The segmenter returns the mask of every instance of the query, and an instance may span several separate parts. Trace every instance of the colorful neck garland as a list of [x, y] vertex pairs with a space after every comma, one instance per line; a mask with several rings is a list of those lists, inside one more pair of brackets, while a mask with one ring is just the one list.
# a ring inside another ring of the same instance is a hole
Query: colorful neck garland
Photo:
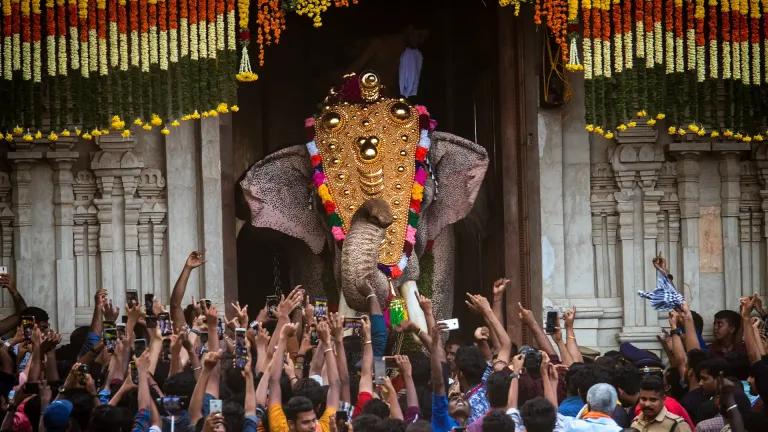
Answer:
[[[436, 128], [436, 121], [430, 119], [429, 113], [424, 106], [418, 105], [415, 107], [419, 114], [419, 120], [420, 138], [414, 156], [415, 169], [409, 207], [405, 241], [401, 257], [398, 263], [394, 265], [378, 264], [378, 268], [390, 279], [395, 279], [401, 276], [416, 243], [416, 237], [422, 206], [424, 187], [429, 172], [426, 159], [431, 143], [429, 134]], [[305, 127], [310, 139], [306, 146], [310, 156], [310, 161], [313, 168], [313, 183], [322, 203], [331, 232], [337, 243], [341, 245], [346, 236], [341, 216], [337, 211], [337, 206], [332, 197], [329, 190], [323, 166], [323, 159], [317, 148], [315, 141], [315, 118], [311, 117], [305, 120]]]

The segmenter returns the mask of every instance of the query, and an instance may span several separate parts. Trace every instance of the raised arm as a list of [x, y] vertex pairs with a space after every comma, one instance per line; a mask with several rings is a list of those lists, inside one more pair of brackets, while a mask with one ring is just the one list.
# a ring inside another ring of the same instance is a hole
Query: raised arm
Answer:
[[[209, 308], [203, 305], [204, 311], [206, 318], [206, 324], [208, 332], [208, 348], [210, 352], [219, 353], [220, 343], [218, 336], [218, 313], [214, 304]], [[221, 369], [219, 363], [217, 362], [210, 372], [210, 378], [205, 392], [217, 398], [219, 397], [220, 371]]]
[[373, 381], [372, 377], [373, 373], [373, 366], [374, 358], [371, 337], [371, 324], [367, 316], [363, 315], [362, 318], [361, 334], [363, 342], [363, 353], [361, 363], [361, 369], [359, 385], [359, 393], [367, 392], [368, 393], [373, 394]]
[[194, 389], [189, 405], [189, 412], [191, 424], [197, 424], [198, 420], [203, 417], [203, 402], [208, 384], [213, 375], [212, 371], [219, 366], [221, 356], [219, 352], [210, 351], [206, 353], [203, 358], [203, 367]]
[[340, 397], [341, 401], [347, 402], [351, 402], [351, 395], [349, 375], [345, 349], [343, 341], [344, 331], [344, 316], [338, 313], [331, 313], [329, 320], [330, 327], [336, 354], [336, 362], [338, 366], [341, 389], [341, 393]]
[[576, 316], [576, 308], [572, 307], [564, 312], [563, 318], [566, 330], [566, 348], [570, 357], [572, 362], [576, 362], [583, 363], [583, 357], [579, 349], [575, 335], [574, 324]]
[[753, 297], [742, 297], [740, 300], [740, 313], [742, 322], [743, 336], [750, 365], [760, 360], [762, 356], [758, 344], [762, 342], [756, 338], [752, 329], [751, 314], [753, 307]]
[[[493, 313], [497, 320], [502, 324], [502, 328], [504, 328], [503, 303], [505, 290], [511, 280], [504, 278], [500, 278], [494, 282], [492, 289], [492, 307]], [[497, 347], [501, 347], [501, 341], [493, 340]]]
[[511, 339], [504, 328], [502, 323], [495, 315], [491, 306], [486, 298], [480, 295], [473, 295], [468, 293], [467, 305], [473, 310], [480, 313], [488, 326], [491, 333], [496, 335], [495, 338], [499, 344], [498, 346], [499, 350], [497, 360], [506, 363], [510, 360], [512, 345]]
[[383, 377], [383, 382], [381, 386], [383, 390], [382, 392], [385, 398], [385, 401], [389, 404], [390, 408], [390, 417], [395, 419], [404, 420], [404, 416], [398, 400], [398, 396], [393, 384], [388, 376]]
[[283, 369], [283, 361], [288, 339], [296, 336], [297, 326], [293, 323], [287, 323], [282, 327], [278, 337], [272, 337], [277, 340], [276, 349], [272, 358], [272, 364], [269, 377], [269, 406], [277, 405], [281, 404], [282, 395], [280, 385], [280, 379]]
[[688, 352], [694, 349], [701, 349], [700, 343], [698, 337], [690, 308], [688, 304], [685, 301], [681, 307], [681, 311], [683, 319], [683, 325], [685, 332], [684, 339], [683, 339], [685, 351]]
[[[302, 302], [304, 298], [304, 291], [300, 285], [295, 287], [287, 297], [281, 299], [281, 300], [277, 307], [277, 324], [273, 333], [275, 335], [280, 335], [282, 327], [290, 323], [291, 322], [290, 315]], [[268, 348], [268, 352], [273, 352], [278, 342], [279, 338], [273, 337]]]
[[521, 303], [517, 303], [520, 310], [519, 317], [524, 324], [527, 325], [533, 336], [539, 348], [550, 356], [555, 356], [556, 353], [547, 336], [535, 318], [535, 317], [531, 311], [524, 308]]
[[205, 263], [204, 257], [204, 253], [200, 251], [193, 251], [189, 255], [177, 280], [172, 291], [170, 301], [170, 312], [174, 328], [177, 334], [186, 323], [182, 306], [183, 299], [188, 281], [192, 271]]
[[557, 347], [560, 357], [561, 363], [569, 367], [573, 362], [562, 335], [562, 329], [557, 325], [554, 330], [556, 330], [550, 336], [555, 343]]
[[89, 353], [100, 341], [103, 327], [103, 310], [107, 303], [107, 290], [102, 288], [98, 290], [94, 297], [94, 307], [90, 326], [86, 341], [80, 350], [79, 359], [83, 363], [83, 356]]
[[442, 340], [442, 332], [447, 330], [447, 326], [443, 323], [435, 325], [431, 328], [430, 333], [432, 340], [430, 365], [431, 363], [431, 378], [433, 393], [433, 395], [441, 396], [446, 395], [446, 386], [443, 369], [446, 362], [446, 358]]
[[326, 407], [335, 411], [339, 408], [341, 385], [339, 375], [339, 370], [336, 362], [336, 358], [333, 351], [333, 344], [331, 337], [330, 328], [327, 321], [322, 321], [318, 323], [318, 336], [324, 343], [325, 348], [322, 353], [316, 353], [316, 355], [321, 355], [325, 357], [327, 376], [329, 385], [326, 402]]
[[248, 351], [248, 359], [244, 368], [241, 373], [245, 383], [244, 413], [246, 417], [256, 415], [257, 400], [256, 399], [256, 390], [254, 385], [254, 381], [252, 363], [252, 358], [250, 354], [250, 348]]
[[15, 283], [9, 274], [5, 274], [0, 276], [0, 286], [7, 288], [13, 300], [15, 313], [1, 320], [0, 321], [0, 336], [10, 332], [20, 324], [20, 312], [27, 308], [27, 304], [16, 288]]
[[519, 384], [519, 375], [523, 372], [524, 356], [523, 354], [518, 354], [512, 358], [510, 367], [513, 373], [512, 379], [510, 383], [510, 387], [508, 395], [507, 409], [513, 408], [516, 409], [518, 406], [518, 401], [519, 395], [518, 390]]
[[541, 351], [542, 358], [540, 370], [545, 398], [556, 407], [558, 406], [557, 393], [557, 388], [558, 376], [556, 371], [550, 361], [549, 355], [545, 351]]
[[408, 357], [404, 355], [397, 355], [395, 358], [399, 370], [403, 379], [406, 392], [406, 408], [416, 407], [418, 410], [419, 406], [419, 400], [412, 374], [412, 366]]

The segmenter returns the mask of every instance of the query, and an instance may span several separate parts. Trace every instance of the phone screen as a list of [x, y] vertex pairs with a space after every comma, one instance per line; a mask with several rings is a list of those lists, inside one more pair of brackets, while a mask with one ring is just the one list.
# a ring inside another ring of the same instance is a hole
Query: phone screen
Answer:
[[31, 341], [33, 328], [34, 328], [35, 320], [34, 316], [22, 316], [21, 320], [23, 335], [25, 341]]
[[311, 327], [310, 334], [310, 342], [311, 346], [317, 346], [319, 343], [319, 337], [317, 331], [316, 326], [312, 325]]
[[383, 379], [386, 375], [386, 366], [384, 357], [376, 357], [374, 363], [374, 369], [375, 383], [380, 386], [383, 382]]
[[558, 311], [548, 311], [546, 316], [545, 331], [547, 334], [551, 334], [555, 332], [555, 329], [558, 317]]
[[157, 323], [163, 337], [169, 336], [173, 334], [173, 330], [169, 314], [170, 313], [164, 312], [158, 314], [157, 319]]
[[398, 366], [394, 356], [384, 356], [383, 358], [385, 362], [385, 367], [388, 369], [394, 369], [398, 368]]
[[126, 303], [129, 305], [137, 305], [139, 304], [139, 300], [137, 291], [129, 290], [127, 291], [126, 292]]
[[118, 328], [104, 328], [102, 335], [104, 342], [105, 346], [110, 353], [114, 352], [115, 345], [118, 335]]
[[271, 318], [275, 318], [277, 315], [277, 307], [279, 303], [279, 300], [277, 296], [271, 295], [266, 297], [266, 304], [268, 315]]
[[217, 323], [217, 333], [219, 340], [222, 340], [224, 336], [225, 330], [225, 326], [223, 320], [220, 318], [218, 318]]
[[154, 299], [154, 295], [152, 294], [145, 294], [145, 310], [147, 317], [154, 315], [153, 308]]
[[136, 357], [140, 357], [146, 349], [146, 340], [144, 339], [136, 339], [134, 342], [134, 356]]
[[248, 356], [246, 342], [246, 329], [242, 328], [237, 328], [235, 331], [235, 350], [234, 367], [239, 369], [243, 369], [247, 366]]
[[219, 399], [211, 399], [209, 403], [209, 411], [210, 415], [223, 412], [222, 411], [222, 401]]
[[327, 307], [327, 299], [323, 297], [320, 297], [315, 300], [314, 309], [314, 316], [317, 318], [323, 318], [327, 317], [328, 308]]

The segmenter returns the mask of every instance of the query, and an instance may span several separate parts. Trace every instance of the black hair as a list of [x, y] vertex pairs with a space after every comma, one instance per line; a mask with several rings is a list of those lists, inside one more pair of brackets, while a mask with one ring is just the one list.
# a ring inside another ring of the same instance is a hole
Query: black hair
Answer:
[[242, 376], [241, 370], [236, 368], [228, 368], [223, 371], [224, 381], [227, 388], [233, 393], [244, 393], [245, 389], [245, 381]]
[[549, 432], [553, 431], [556, 423], [557, 415], [557, 411], [556, 407], [543, 397], [537, 397], [527, 401], [521, 408], [520, 413], [527, 432]]
[[687, 393], [687, 389], [683, 386], [682, 381], [680, 374], [679, 369], [671, 367], [665, 371], [664, 376], [664, 380], [669, 389], [668, 394], [677, 400], [681, 400], [683, 396]]
[[318, 408], [323, 406], [327, 397], [328, 387], [320, 385], [317, 381], [311, 378], [300, 378], [293, 387], [293, 396], [302, 396], [308, 398], [312, 403], [315, 408], [316, 412], [320, 415]]
[[703, 319], [701, 315], [695, 311], [691, 311], [692, 318], [694, 323], [694, 327], [697, 333], [700, 334], [703, 332], [704, 323]]
[[639, 392], [641, 380], [641, 375], [638, 369], [634, 365], [626, 364], [625, 365], [619, 366], [614, 369], [611, 383], [617, 390], [621, 389], [627, 394], [635, 395]]
[[196, 380], [192, 371], [187, 370], [168, 377], [163, 384], [163, 391], [165, 395], [184, 396], [191, 398], [193, 392], [196, 384]]
[[586, 365], [581, 362], [574, 362], [568, 369], [565, 374], [566, 392], [570, 395], [578, 395], [578, 389], [574, 377], [578, 371]]
[[430, 422], [423, 419], [420, 419], [406, 426], [406, 432], [430, 432], [432, 431]]
[[70, 416], [71, 420], [78, 424], [79, 428], [82, 430], [87, 430], [89, 425], [90, 417], [95, 405], [93, 396], [84, 389], [72, 389], [61, 393], [59, 398], [68, 400], [73, 404], [73, 409]]
[[128, 432], [132, 430], [133, 422], [133, 417], [126, 408], [118, 406], [114, 407], [109, 405], [100, 405], [95, 407], [91, 415], [89, 426], [91, 431], [96, 432], [102, 431], [121, 432]]
[[505, 370], [494, 372], [490, 375], [486, 383], [486, 395], [491, 408], [502, 408], [506, 407], [511, 380], [509, 369], [505, 368]]
[[308, 398], [301, 396], [294, 396], [285, 404], [283, 409], [285, 416], [287, 420], [295, 421], [299, 413], [313, 411], [314, 409], [312, 402]]
[[19, 316], [33, 316], [36, 322], [45, 322], [49, 321], [49, 317], [48, 313], [44, 310], [38, 307], [31, 306], [22, 310], [19, 314]]
[[664, 384], [661, 378], [656, 375], [646, 375], [642, 380], [640, 386], [640, 391], [652, 391], [664, 396], [665, 394]]
[[488, 366], [487, 362], [478, 348], [474, 346], [461, 346], [458, 350], [455, 357], [455, 362], [457, 367], [461, 372], [470, 386], [474, 386], [481, 382], [484, 373]]
[[222, 405], [222, 414], [224, 418], [227, 431], [242, 431], [243, 429], [244, 409], [242, 405], [231, 400], [225, 400]]
[[687, 354], [687, 362], [690, 369], [697, 370], [700, 363], [712, 357], [710, 354], [700, 349], [691, 349]]
[[400, 419], [391, 418], [387, 418], [381, 420], [378, 424], [375, 430], [377, 432], [406, 432], [407, 425], [404, 421]]
[[588, 391], [594, 384], [601, 383], [610, 383], [612, 379], [611, 369], [595, 364], [588, 364], [578, 370], [573, 377], [578, 394], [585, 400]]
[[510, 416], [506, 414], [503, 410], [492, 410], [482, 418], [482, 432], [515, 432], [515, 423]]
[[430, 361], [426, 354], [420, 351], [411, 353], [408, 356], [413, 370], [412, 375], [413, 381], [417, 388], [420, 386], [427, 386], [431, 377], [430, 374]]
[[747, 380], [750, 372], [750, 363], [745, 353], [739, 352], [730, 352], [725, 354], [724, 358], [728, 365], [728, 369], [725, 373], [726, 376], [738, 378], [738, 380]]
[[375, 431], [382, 419], [376, 415], [368, 414], [361, 414], [353, 419], [352, 422], [353, 430], [362, 432], [363, 431]]
[[729, 364], [724, 358], [714, 357], [703, 361], [699, 363], [697, 369], [695, 369], [697, 379], [701, 379], [701, 375], [703, 371], [707, 371], [707, 374], [713, 377], [717, 377], [721, 372], [726, 373], [729, 368]]
[[741, 325], [741, 319], [740, 314], [736, 312], [731, 310], [722, 310], [717, 312], [714, 316], [715, 320], [721, 319], [727, 321], [731, 327], [735, 328], [736, 332], [740, 331]]
[[374, 415], [382, 419], [388, 418], [390, 415], [390, 408], [385, 402], [380, 399], [372, 399], [362, 407], [362, 414], [369, 414]]

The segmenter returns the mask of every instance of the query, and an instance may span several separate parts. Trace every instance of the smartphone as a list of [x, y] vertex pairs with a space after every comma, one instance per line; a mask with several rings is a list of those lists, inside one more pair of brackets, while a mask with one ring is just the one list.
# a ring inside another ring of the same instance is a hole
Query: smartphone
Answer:
[[188, 404], [188, 398], [184, 396], [172, 396], [168, 395], [156, 399], [157, 404], [160, 408], [163, 411], [170, 415], [177, 415], [187, 408]]
[[118, 337], [123, 338], [126, 336], [126, 324], [124, 323], [119, 323], [116, 325], [116, 329]]
[[348, 432], [348, 414], [345, 410], [341, 410], [336, 412], [336, 424], [338, 432]]
[[129, 366], [131, 379], [134, 384], [137, 385], [139, 384], [139, 377], [138, 370], [136, 366], [135, 361], [130, 361]]
[[272, 318], [276, 318], [277, 314], [277, 309], [279, 302], [279, 298], [275, 295], [270, 295], [266, 297], [266, 305], [268, 317]]
[[211, 307], [212, 303], [210, 299], [207, 299], [203, 298], [205, 299], [200, 299], [198, 303], [203, 310], [203, 308], [207, 309]]
[[32, 383], [30, 382], [26, 382], [24, 386], [24, 393], [27, 394], [39, 394], [39, 383], [37, 382]]
[[127, 305], [131, 306], [140, 304], [139, 303], [139, 299], [137, 291], [131, 290], [127, 290], [126, 293], [126, 301]]
[[375, 385], [383, 385], [383, 379], [386, 375], [386, 366], [385, 362], [384, 357], [377, 357], [374, 361], [374, 369]]
[[127, 324], [128, 319], [127, 315], [123, 315], [121, 318], [121, 322], [123, 325]]
[[243, 369], [246, 367], [248, 359], [248, 355], [246, 343], [246, 328], [235, 328], [235, 336], [234, 359], [233, 366], [238, 369]]
[[353, 317], [349, 318], [345, 318], [343, 323], [345, 331], [347, 329], [352, 330], [352, 335], [359, 336], [362, 328], [362, 318]]
[[148, 318], [149, 317], [154, 315], [153, 309], [154, 299], [154, 294], [145, 294], [144, 298], [145, 306], [145, 312]]
[[258, 332], [260, 327], [260, 323], [258, 321], [254, 320], [250, 322], [249, 327], [251, 329]]
[[157, 315], [157, 323], [163, 337], [169, 336], [173, 334], [173, 330], [171, 322], [169, 313], [165, 312], [162, 312]]
[[557, 326], [558, 316], [558, 311], [548, 311], [546, 315], [545, 330], [546, 334], [553, 334]]
[[82, 386], [86, 384], [86, 377], [89, 373], [89, 368], [87, 364], [80, 364], [80, 365], [77, 370], [79, 377], [79, 382]]
[[381, 358], [383, 358], [385, 363], [385, 368], [388, 369], [397, 369], [398, 367], [397, 363], [394, 356], [385, 356]]
[[310, 336], [310, 342], [311, 346], [317, 346], [319, 343], [319, 338], [316, 327], [315, 325], [311, 325]]
[[112, 320], [104, 320], [103, 323], [103, 329], [111, 328], [115, 328], [116, 326], [116, 322]]
[[0, 266], [0, 276], [4, 276], [8, 275], [8, 267], [6, 266]]
[[445, 323], [447, 327], [447, 330], [450, 331], [459, 329], [459, 322], [457, 318], [451, 318], [453, 319], [442, 320], [437, 322], [437, 324]]
[[147, 329], [152, 329], [157, 328], [158, 322], [157, 317], [153, 315], [147, 315], [145, 319]]
[[33, 331], [35, 322], [35, 316], [21, 316], [21, 322], [23, 333], [24, 340], [27, 342], [31, 341]]
[[314, 316], [319, 319], [320, 318], [326, 318], [328, 310], [327, 305], [327, 299], [324, 297], [319, 297], [315, 299], [314, 308]]
[[209, 402], [209, 415], [211, 415], [222, 412], [222, 400], [218, 399], [211, 399]]
[[114, 353], [115, 346], [118, 336], [118, 329], [114, 327], [112, 328], [104, 328], [102, 332], [102, 337], [104, 341], [105, 346], [109, 353]]
[[141, 356], [146, 349], [147, 346], [146, 339], [136, 339], [134, 342], [134, 348], [133, 346], [134, 356], [137, 357], [137, 358]]
[[171, 342], [170, 338], [164, 338], [162, 341], [161, 357], [161, 361], [166, 362], [170, 362], [171, 358]]

